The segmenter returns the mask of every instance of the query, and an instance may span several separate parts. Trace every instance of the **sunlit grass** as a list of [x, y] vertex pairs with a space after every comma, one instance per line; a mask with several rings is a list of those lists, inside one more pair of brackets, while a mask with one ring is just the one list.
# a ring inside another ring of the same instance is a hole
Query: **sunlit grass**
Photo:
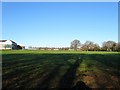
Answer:
[[113, 52], [99, 51], [81, 51], [67, 50], [8, 50], [6, 51], [2, 51], [2, 54], [119, 54], [120, 52]]

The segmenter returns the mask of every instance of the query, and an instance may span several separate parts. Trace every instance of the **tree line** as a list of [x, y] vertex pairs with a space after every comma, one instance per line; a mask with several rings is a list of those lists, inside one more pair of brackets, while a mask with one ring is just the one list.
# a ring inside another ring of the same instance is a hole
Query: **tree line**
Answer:
[[70, 48], [76, 50], [89, 51], [120, 51], [120, 42], [110, 41], [105, 41], [103, 42], [101, 47], [99, 46], [100, 45], [91, 41], [87, 41], [83, 44], [80, 44], [82, 43], [78, 40], [73, 40], [70, 45]]
[[91, 41], [87, 41], [83, 44], [80, 42], [81, 41], [76, 39], [74, 40], [70, 43], [70, 47], [35, 47], [29, 46], [29, 49], [34, 50], [74, 50], [89, 51], [120, 51], [120, 42], [110, 41], [104, 41], [102, 44], [102, 46], [98, 46], [100, 45]]

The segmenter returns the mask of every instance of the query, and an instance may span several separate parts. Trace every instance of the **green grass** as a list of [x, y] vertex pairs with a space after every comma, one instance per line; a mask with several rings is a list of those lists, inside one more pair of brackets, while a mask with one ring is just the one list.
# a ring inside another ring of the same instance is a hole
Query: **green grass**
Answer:
[[107, 52], [79, 51], [42, 51], [36, 50], [38, 51], [32, 50], [14, 50], [10, 51], [2, 51], [2, 68], [3, 88], [55, 88], [57, 89], [63, 87], [73, 87], [80, 81], [84, 82], [86, 86], [90, 87], [91, 88], [120, 88], [120, 66], [120, 62], [119, 57], [120, 59], [120, 53], [116, 52]]
[[8, 50], [6, 51], [2, 51], [2, 54], [120, 54], [120, 51], [119, 53], [117, 52], [109, 52], [103, 51], [105, 52], [101, 51], [81, 51], [67, 50], [14, 50], [10, 51], [12, 50]]

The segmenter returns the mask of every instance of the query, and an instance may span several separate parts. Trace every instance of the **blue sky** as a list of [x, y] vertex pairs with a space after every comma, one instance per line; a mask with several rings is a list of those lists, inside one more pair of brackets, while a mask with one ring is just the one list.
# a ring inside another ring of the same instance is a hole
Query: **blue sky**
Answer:
[[55, 47], [70, 46], [70, 42], [75, 39], [79, 39], [81, 43], [83, 43], [87, 40], [89, 40], [97, 43], [101, 45], [103, 41], [112, 40], [117, 42], [118, 40], [118, 3], [116, 2], [88, 2], [80, 2], [72, 3], [74, 2], [68, 3], [59, 3], [61, 2], [56, 3], [52, 2], [46, 3], [41, 2], [37, 3], [29, 2], [14, 3], [10, 2], [11, 3], [7, 2], [6, 3], [2, 3], [2, 39], [10, 39], [15, 41], [19, 44], [23, 44], [28, 47], [29, 46], [44, 46]]

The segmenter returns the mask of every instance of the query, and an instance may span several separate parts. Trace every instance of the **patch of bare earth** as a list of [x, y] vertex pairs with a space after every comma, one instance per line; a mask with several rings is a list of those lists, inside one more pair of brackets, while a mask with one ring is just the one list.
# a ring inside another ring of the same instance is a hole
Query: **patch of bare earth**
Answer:
[[120, 81], [119, 78], [117, 76], [109, 74], [105, 72], [99, 71], [96, 72], [92, 71], [87, 71], [85, 72], [83, 73], [85, 74], [80, 74], [78, 78], [78, 81], [80, 79], [81, 80], [88, 86], [91, 88], [120, 88], [120, 83], [119, 85]]

